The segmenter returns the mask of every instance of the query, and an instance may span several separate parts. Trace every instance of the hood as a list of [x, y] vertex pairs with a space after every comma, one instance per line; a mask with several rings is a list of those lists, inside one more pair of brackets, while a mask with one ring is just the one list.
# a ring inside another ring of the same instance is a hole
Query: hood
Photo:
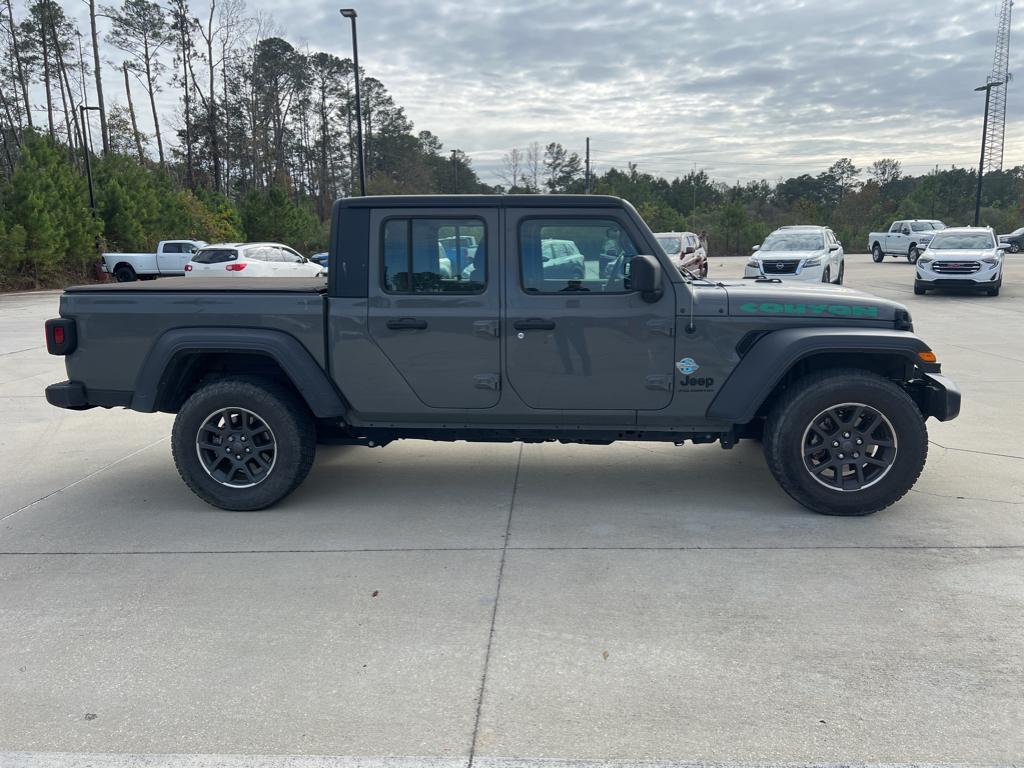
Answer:
[[728, 294], [729, 315], [738, 316], [751, 316], [812, 318], [874, 320], [893, 323], [899, 318], [909, 320], [909, 314], [903, 305], [874, 295], [844, 287], [827, 284], [780, 283], [767, 281], [742, 280], [722, 284]]
[[984, 258], [992, 258], [995, 249], [956, 250], [928, 249], [927, 254], [937, 260], [950, 261], [963, 261], [980, 260]]
[[822, 255], [823, 251], [821, 248], [816, 250], [798, 251], [758, 251], [753, 254], [754, 258], [770, 260], [797, 260], [809, 258]]

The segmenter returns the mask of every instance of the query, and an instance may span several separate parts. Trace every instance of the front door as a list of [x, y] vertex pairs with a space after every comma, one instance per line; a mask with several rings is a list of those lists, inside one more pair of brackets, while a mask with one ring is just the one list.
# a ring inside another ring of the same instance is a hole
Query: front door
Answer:
[[[506, 214], [506, 320], [504, 328], [508, 380], [519, 397], [531, 408], [558, 410], [654, 410], [669, 405], [673, 392], [675, 298], [667, 275], [662, 276], [666, 289], [658, 301], [650, 302], [630, 288], [629, 261], [644, 241], [632, 223], [616, 210], [584, 216], [552, 216], [552, 209], [509, 209]], [[555, 269], [544, 258], [546, 244], [571, 241], [570, 251], [580, 254], [582, 276]]]
[[368, 325], [371, 337], [418, 398], [426, 407], [459, 409], [492, 407], [498, 403], [501, 389], [499, 321], [500, 283], [494, 266], [498, 249], [498, 210], [420, 209], [394, 209], [374, 210], [371, 219]]

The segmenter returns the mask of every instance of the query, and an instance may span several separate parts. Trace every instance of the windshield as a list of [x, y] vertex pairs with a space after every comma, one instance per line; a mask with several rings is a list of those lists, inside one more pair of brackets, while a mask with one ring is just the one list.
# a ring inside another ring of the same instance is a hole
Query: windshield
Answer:
[[931, 241], [931, 248], [935, 250], [969, 250], [992, 249], [995, 245], [992, 235], [988, 232], [983, 233], [946, 233], [938, 235]]
[[237, 251], [230, 249], [204, 249], [195, 253], [191, 260], [196, 263], [205, 264], [214, 264], [237, 260]]
[[824, 249], [824, 241], [821, 233], [789, 233], [775, 232], [767, 238], [762, 246], [761, 251], [779, 252], [786, 251], [815, 251]]
[[668, 255], [674, 255], [679, 253], [681, 249], [681, 238], [677, 237], [658, 237], [657, 239], [659, 244]]

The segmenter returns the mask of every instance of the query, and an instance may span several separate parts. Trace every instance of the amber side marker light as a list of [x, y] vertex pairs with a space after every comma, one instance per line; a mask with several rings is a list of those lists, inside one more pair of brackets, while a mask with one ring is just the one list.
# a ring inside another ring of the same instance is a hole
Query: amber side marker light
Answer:
[[934, 352], [930, 351], [922, 351], [918, 353], [918, 357], [923, 361], [929, 363], [937, 363], [937, 357]]

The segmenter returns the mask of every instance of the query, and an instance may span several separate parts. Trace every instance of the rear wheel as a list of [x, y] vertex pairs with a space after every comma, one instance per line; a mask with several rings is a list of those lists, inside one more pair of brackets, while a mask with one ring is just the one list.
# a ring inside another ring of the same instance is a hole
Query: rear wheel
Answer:
[[240, 511], [259, 510], [272, 505], [292, 492], [308, 474], [315, 455], [316, 435], [312, 415], [293, 391], [273, 381], [256, 377], [239, 377], [215, 382], [199, 389], [184, 404], [176, 417], [172, 433], [172, 454], [180, 476], [192, 491], [207, 503], [223, 509]]
[[908, 252], [908, 261], [912, 264], [916, 264], [920, 255], [920, 252], [917, 246], [912, 246]]
[[887, 507], [909, 492], [923, 469], [927, 453], [927, 432], [923, 416], [909, 395], [887, 379], [859, 369], [836, 369], [806, 376], [790, 387], [769, 413], [764, 432], [764, 449], [769, 468], [783, 489], [800, 504], [820, 514], [852, 516], [867, 515]]
[[884, 257], [884, 253], [878, 243], [875, 243], [872, 248], [872, 258], [874, 262], [879, 263], [883, 261]]
[[117, 282], [131, 282], [137, 280], [137, 276], [133, 268], [129, 265], [118, 265], [114, 271], [114, 276]]

